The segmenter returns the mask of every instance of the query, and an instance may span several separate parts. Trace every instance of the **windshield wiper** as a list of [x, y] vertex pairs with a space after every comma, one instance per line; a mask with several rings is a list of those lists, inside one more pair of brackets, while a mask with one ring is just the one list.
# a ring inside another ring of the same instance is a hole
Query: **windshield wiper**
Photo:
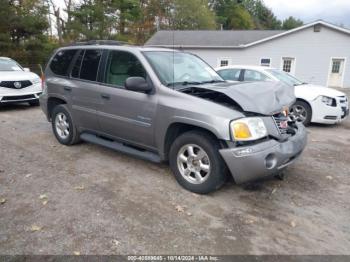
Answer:
[[211, 80], [207, 81], [202, 81], [201, 84], [213, 83], [226, 82], [223, 80]]
[[298, 86], [308, 84], [305, 82], [301, 82], [303, 83], [294, 84], [294, 86]]
[[202, 82], [192, 81], [185, 81], [181, 82], [171, 82], [166, 84], [167, 87], [172, 86], [180, 85], [184, 86], [189, 85], [197, 85], [202, 84]]

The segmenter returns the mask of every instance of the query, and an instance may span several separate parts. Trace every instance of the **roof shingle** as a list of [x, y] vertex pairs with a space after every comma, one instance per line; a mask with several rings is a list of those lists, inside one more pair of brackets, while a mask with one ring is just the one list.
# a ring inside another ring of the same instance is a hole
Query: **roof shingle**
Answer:
[[159, 31], [154, 34], [145, 44], [147, 46], [196, 46], [219, 47], [237, 47], [251, 43], [269, 37], [285, 32], [284, 30], [224, 30], [220, 31], [202, 30], [195, 30], [197, 31], [187, 30], [182, 31]]

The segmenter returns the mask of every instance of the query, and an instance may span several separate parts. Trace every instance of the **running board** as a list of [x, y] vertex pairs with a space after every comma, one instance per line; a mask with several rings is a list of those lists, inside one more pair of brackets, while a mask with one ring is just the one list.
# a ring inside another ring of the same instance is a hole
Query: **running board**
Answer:
[[139, 158], [157, 163], [160, 163], [161, 161], [160, 157], [155, 153], [153, 153], [149, 151], [144, 151], [138, 150], [132, 147], [127, 146], [121, 143], [115, 141], [111, 141], [97, 136], [92, 134], [86, 133], [82, 133], [80, 136], [81, 139], [87, 142], [88, 142], [99, 145], [130, 155], [135, 156]]

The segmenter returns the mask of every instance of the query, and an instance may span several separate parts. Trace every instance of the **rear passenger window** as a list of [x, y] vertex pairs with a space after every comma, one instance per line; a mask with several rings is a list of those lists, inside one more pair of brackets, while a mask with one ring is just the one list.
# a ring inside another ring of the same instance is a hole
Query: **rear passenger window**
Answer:
[[224, 80], [239, 81], [239, 78], [241, 70], [239, 69], [226, 69], [222, 70], [219, 70], [218, 73]]
[[97, 75], [99, 66], [100, 58], [101, 60], [102, 51], [100, 50], [86, 50], [82, 62], [80, 73], [80, 78], [83, 79], [92, 81], [96, 81], [97, 79]]
[[123, 87], [127, 78], [132, 77], [141, 77], [146, 78], [147, 74], [140, 61], [132, 54], [128, 52], [120, 51], [112, 51], [109, 55], [107, 65], [106, 75], [105, 78], [105, 82], [109, 84]]
[[75, 78], [79, 78], [80, 76], [80, 70], [83, 56], [85, 51], [84, 50], [80, 50], [80, 53], [75, 62], [72, 70], [71, 76]]
[[62, 51], [58, 51], [52, 60], [50, 66], [51, 71], [57, 75], [66, 76], [69, 66], [77, 51], [78, 50], [60, 50]]
[[244, 81], [267, 81], [268, 79], [268, 77], [261, 73], [257, 71], [253, 70], [250, 70], [246, 69], [244, 75]]

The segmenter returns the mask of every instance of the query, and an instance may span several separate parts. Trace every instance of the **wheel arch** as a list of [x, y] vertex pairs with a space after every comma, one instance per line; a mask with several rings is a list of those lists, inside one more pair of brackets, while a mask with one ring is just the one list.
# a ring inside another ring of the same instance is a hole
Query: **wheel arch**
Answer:
[[52, 116], [52, 112], [55, 107], [56, 106], [62, 104], [67, 104], [67, 101], [62, 98], [58, 97], [51, 97], [48, 99], [47, 106], [48, 117], [51, 121]]
[[305, 99], [301, 98], [296, 98], [296, 101], [300, 101], [305, 103], [310, 107], [311, 111], [311, 118], [313, 114], [313, 109], [311, 103]]
[[161, 151], [161, 156], [166, 162], [169, 158], [169, 154], [170, 148], [173, 142], [177, 137], [186, 132], [193, 131], [200, 131], [205, 133], [211, 136], [219, 141], [221, 147], [225, 147], [226, 146], [222, 139], [212, 130], [209, 129], [201, 126], [186, 123], [180, 122], [173, 122], [175, 123], [171, 123], [167, 129], [165, 136], [164, 135], [163, 147]]

